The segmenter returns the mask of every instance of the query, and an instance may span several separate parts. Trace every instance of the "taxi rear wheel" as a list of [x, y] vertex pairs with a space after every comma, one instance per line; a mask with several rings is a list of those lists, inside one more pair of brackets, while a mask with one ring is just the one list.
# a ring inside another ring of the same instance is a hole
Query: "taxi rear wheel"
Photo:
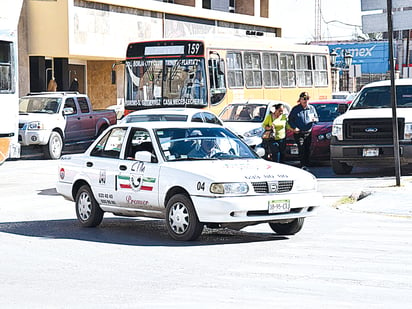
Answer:
[[169, 235], [175, 240], [184, 241], [194, 240], [198, 238], [201, 234], [203, 230], [204, 225], [200, 223], [195, 210], [192, 202], [189, 197], [183, 194], [175, 195], [168, 201], [166, 209], [166, 224]]
[[298, 218], [288, 223], [278, 223], [270, 222], [269, 225], [273, 231], [277, 233], [277, 234], [286, 235], [293, 235], [297, 233], [302, 229], [304, 221], [304, 218]]
[[83, 185], [79, 190], [76, 195], [75, 204], [77, 217], [82, 226], [87, 227], [93, 227], [97, 226], [102, 222], [104, 213], [96, 201], [90, 188], [88, 185]]

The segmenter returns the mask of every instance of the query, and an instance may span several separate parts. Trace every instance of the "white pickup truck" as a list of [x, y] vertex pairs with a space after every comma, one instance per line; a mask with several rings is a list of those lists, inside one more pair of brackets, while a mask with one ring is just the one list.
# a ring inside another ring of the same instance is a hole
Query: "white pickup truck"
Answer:
[[42, 93], [32, 93], [20, 98], [19, 107], [19, 141], [22, 147], [22, 152], [25, 148], [34, 147], [41, 147], [46, 157], [52, 159], [56, 159], [60, 158], [64, 145], [83, 143], [90, 143], [102, 132], [108, 127], [117, 122], [116, 113], [112, 110], [92, 110], [89, 98], [86, 95], [75, 92], [44, 92]]
[[[394, 166], [393, 124], [390, 81], [381, 81], [366, 85], [360, 92], [349, 107], [346, 112], [336, 118], [333, 123], [331, 145], [331, 163], [333, 170], [336, 174], [349, 174], [354, 166]], [[400, 79], [395, 81], [396, 88], [398, 129], [401, 165], [412, 164], [412, 79]], [[342, 106], [345, 110], [348, 106]]]

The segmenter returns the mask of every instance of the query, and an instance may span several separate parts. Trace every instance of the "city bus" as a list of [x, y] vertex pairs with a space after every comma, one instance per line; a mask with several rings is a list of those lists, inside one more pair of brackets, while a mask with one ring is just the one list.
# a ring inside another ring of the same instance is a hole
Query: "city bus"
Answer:
[[269, 99], [285, 101], [292, 105], [296, 104], [300, 92], [307, 91], [313, 99], [325, 99], [331, 97], [331, 72], [328, 46], [293, 44], [280, 38], [249, 37], [232, 37], [206, 36], [201, 38], [183, 39], [165, 39], [130, 43], [127, 48], [125, 63], [125, 112], [147, 108], [164, 107], [190, 107], [207, 108], [218, 114], [228, 103], [242, 99]]
[[18, 142], [18, 119], [19, 113], [18, 104], [19, 100], [18, 89], [18, 68], [17, 29], [17, 25], [22, 5], [22, 0], [10, 2], [0, 13], [0, 103], [1, 107], [0, 120], [0, 165], [8, 158], [20, 158], [20, 145]]

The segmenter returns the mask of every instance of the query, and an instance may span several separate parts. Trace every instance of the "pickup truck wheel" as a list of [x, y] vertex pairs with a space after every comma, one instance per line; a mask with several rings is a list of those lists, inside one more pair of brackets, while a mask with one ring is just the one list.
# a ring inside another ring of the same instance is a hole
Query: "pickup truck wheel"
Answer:
[[340, 162], [336, 160], [331, 160], [331, 162], [332, 168], [335, 174], [340, 175], [350, 174], [353, 168], [353, 167], [345, 163]]
[[198, 238], [201, 234], [203, 230], [204, 225], [199, 222], [197, 215], [192, 202], [189, 197], [183, 194], [176, 194], [171, 198], [167, 204], [166, 211], [166, 224], [169, 235], [175, 240], [184, 241], [194, 240]]
[[270, 222], [269, 225], [274, 232], [278, 234], [285, 235], [293, 235], [297, 233], [302, 229], [304, 222], [304, 218], [298, 218], [288, 223], [278, 223]]
[[104, 213], [95, 199], [91, 190], [88, 185], [83, 185], [79, 190], [76, 195], [75, 201], [76, 213], [78, 219], [82, 226], [87, 227], [93, 227], [97, 226], [102, 222]]
[[44, 153], [46, 157], [46, 158], [55, 160], [60, 158], [62, 153], [63, 145], [63, 141], [61, 135], [57, 132], [52, 132], [50, 136], [48, 144], [44, 146]]

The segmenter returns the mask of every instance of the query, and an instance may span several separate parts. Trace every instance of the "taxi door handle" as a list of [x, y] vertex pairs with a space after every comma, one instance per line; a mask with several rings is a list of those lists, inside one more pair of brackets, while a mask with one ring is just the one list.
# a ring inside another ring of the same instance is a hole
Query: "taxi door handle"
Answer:
[[87, 162], [86, 165], [88, 167], [93, 167], [93, 163], [91, 162]]
[[120, 164], [119, 169], [123, 171], [127, 170], [127, 166], [123, 165], [121, 165]]

